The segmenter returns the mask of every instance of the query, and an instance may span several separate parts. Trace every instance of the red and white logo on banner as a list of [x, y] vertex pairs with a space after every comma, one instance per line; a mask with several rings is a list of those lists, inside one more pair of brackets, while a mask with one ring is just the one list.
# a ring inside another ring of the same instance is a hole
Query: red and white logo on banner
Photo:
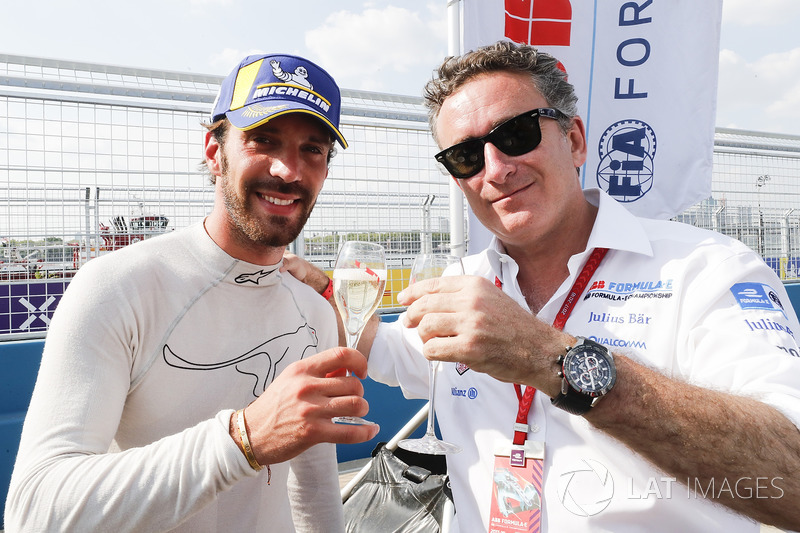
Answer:
[[572, 14], [572, 6], [569, 0], [551, 0], [534, 2], [533, 0], [505, 0], [505, 37], [515, 42], [530, 44], [537, 47], [550, 45], [563, 46], [570, 46], [570, 41]]

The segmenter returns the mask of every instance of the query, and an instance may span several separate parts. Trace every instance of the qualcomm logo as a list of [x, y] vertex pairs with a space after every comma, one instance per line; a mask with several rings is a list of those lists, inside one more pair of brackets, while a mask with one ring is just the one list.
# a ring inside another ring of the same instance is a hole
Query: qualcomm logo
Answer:
[[574, 468], [561, 474], [558, 479], [558, 494], [559, 500], [568, 511], [578, 516], [587, 517], [598, 514], [607, 508], [614, 496], [614, 480], [606, 467], [597, 461], [589, 459], [584, 459]]
[[617, 122], [608, 127], [602, 136], [598, 148], [600, 160], [597, 170], [597, 180], [598, 186], [619, 202], [633, 202], [644, 196], [653, 186], [654, 162], [656, 151], [656, 139], [652, 128], [642, 121], [630, 119]]

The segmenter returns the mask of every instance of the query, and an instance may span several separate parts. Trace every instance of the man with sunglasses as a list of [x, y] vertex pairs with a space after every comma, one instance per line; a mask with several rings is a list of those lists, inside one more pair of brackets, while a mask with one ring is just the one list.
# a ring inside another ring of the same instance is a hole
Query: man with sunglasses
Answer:
[[[447, 276], [414, 284], [398, 295], [398, 301], [409, 308], [396, 323], [371, 323], [358, 348], [369, 357], [369, 375], [378, 381], [402, 387], [407, 397], [427, 398], [427, 359], [439, 361], [435, 405], [443, 438], [464, 448], [447, 458], [460, 532], [506, 531], [507, 524], [545, 531], [759, 531], [755, 520], [800, 529], [800, 431], [800, 361], [796, 339], [800, 325], [779, 279], [754, 252], [730, 238], [677, 223], [637, 218], [599, 189], [582, 190], [577, 170], [586, 162], [585, 126], [576, 112], [576, 96], [555, 58], [529, 47], [502, 42], [445, 61], [424, 92], [433, 134], [442, 150], [436, 158], [456, 180], [475, 214], [494, 236], [487, 250], [463, 260], [467, 276]], [[532, 484], [540, 494], [540, 506], [502, 501], [497, 478], [512, 479], [528, 495]], [[328, 283], [319, 271], [308, 269], [298, 275], [320, 291]]]

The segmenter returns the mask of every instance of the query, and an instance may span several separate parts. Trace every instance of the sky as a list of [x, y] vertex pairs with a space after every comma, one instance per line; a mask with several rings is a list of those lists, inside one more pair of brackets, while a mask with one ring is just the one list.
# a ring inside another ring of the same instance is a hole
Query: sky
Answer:
[[[139, 0], [133, 4], [104, 0], [50, 0], [20, 1], [4, 0], [0, 39], [0, 53], [204, 74], [224, 75], [247, 54], [261, 52], [282, 52], [298, 54], [321, 64], [345, 88], [417, 96], [439, 62], [447, 53], [446, 0], [307, 0], [303, 1], [209, 0]], [[800, 24], [800, 0], [723, 0], [716, 126], [800, 136], [800, 40], [796, 31]]]

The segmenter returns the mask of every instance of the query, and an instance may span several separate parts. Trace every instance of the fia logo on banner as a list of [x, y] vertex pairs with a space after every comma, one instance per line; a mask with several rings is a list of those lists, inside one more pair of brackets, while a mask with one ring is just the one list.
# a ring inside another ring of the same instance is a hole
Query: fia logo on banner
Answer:
[[656, 150], [656, 137], [651, 127], [642, 121], [630, 119], [614, 123], [604, 132], [598, 146], [600, 161], [597, 170], [597, 185], [619, 202], [633, 202], [644, 196], [653, 187], [654, 161]]

